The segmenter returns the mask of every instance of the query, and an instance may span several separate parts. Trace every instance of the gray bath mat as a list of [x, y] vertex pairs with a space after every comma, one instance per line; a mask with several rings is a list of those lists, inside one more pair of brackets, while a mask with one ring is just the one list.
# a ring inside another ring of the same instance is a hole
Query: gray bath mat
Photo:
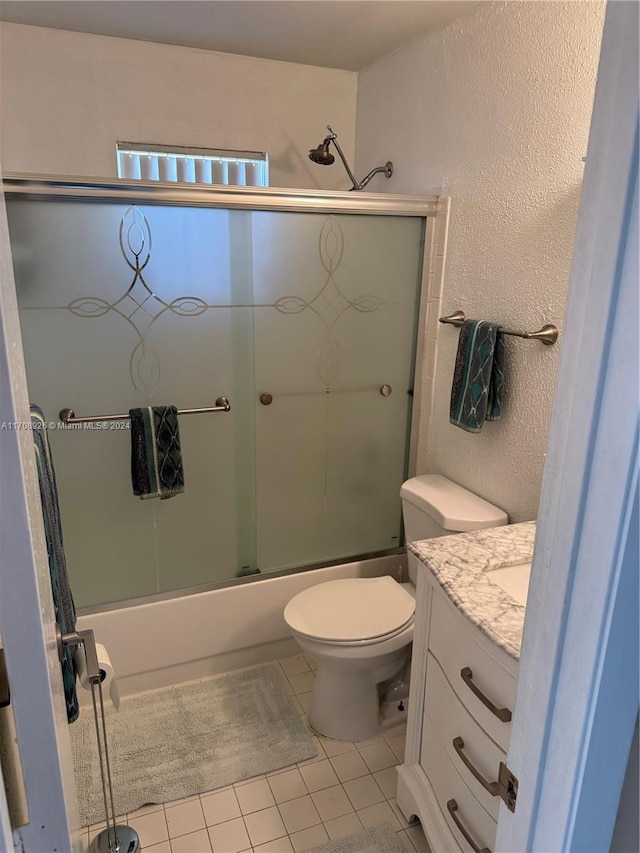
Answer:
[[[161, 803], [184, 798], [300, 762], [317, 754], [312, 739], [287, 690], [286, 680], [278, 664], [268, 664], [195, 683], [159, 690], [122, 700], [119, 713], [107, 702], [105, 706], [116, 815], [132, 812], [146, 803]], [[81, 821], [85, 825], [104, 820], [104, 808], [99, 769], [93, 708], [84, 708], [79, 720], [70, 727]]]
[[406, 853], [403, 845], [397, 834], [389, 824], [382, 824], [351, 835], [327, 842], [320, 846], [313, 848], [306, 853]]

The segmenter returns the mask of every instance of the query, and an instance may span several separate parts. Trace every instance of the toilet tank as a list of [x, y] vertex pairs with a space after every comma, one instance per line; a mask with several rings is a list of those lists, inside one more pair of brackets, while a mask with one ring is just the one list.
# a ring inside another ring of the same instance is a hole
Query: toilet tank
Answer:
[[[506, 513], [478, 496], [440, 475], [422, 475], [406, 481], [402, 486], [400, 492], [406, 541], [411, 542], [423, 539], [505, 525], [509, 522]], [[416, 580], [411, 569], [412, 562], [410, 559], [410, 578], [415, 584]]]

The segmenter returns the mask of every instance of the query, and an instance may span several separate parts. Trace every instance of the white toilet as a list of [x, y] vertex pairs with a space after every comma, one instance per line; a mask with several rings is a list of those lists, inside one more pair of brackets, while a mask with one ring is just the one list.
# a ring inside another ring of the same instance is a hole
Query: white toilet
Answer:
[[[400, 675], [409, 658], [413, 633], [416, 578], [410, 570], [410, 584], [400, 584], [388, 576], [372, 578], [352, 578], [321, 583], [294, 596], [285, 607], [284, 617], [301, 649], [319, 662], [309, 716], [311, 726], [325, 737], [356, 742], [373, 736], [381, 730], [379, 685]], [[440, 475], [425, 475], [409, 479], [401, 488], [401, 493], [406, 542], [508, 524], [508, 518], [504, 512]]]

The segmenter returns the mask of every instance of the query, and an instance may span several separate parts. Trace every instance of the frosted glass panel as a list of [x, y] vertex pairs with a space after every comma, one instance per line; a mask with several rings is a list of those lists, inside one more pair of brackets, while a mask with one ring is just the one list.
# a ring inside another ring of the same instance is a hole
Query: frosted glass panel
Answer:
[[237, 417], [253, 407], [253, 334], [250, 266], [247, 262], [246, 236], [251, 214], [233, 211], [12, 200], [9, 204], [10, 226], [31, 401], [40, 404], [49, 420], [57, 420], [59, 409], [71, 406], [78, 416], [124, 412], [135, 406], [173, 404], [181, 408], [211, 405], [222, 394], [234, 401], [232, 413], [185, 416], [180, 422], [186, 493], [166, 501], [142, 501], [133, 495], [130, 474], [130, 442], [127, 428], [55, 430], [50, 437], [55, 460], [69, 569], [77, 605], [87, 606], [210, 583], [255, 570], [255, 526], [250, 512], [237, 513], [237, 505], [254, 504], [254, 482], [252, 416], [238, 426]]
[[[184, 416], [180, 421], [186, 492], [167, 501], [142, 501], [131, 493], [129, 422], [106, 429], [55, 429], [51, 434], [71, 582], [78, 606], [91, 606], [218, 582], [246, 575], [396, 549], [401, 539], [399, 489], [405, 474], [424, 220], [418, 218], [272, 212], [13, 198], [7, 202], [30, 394], [53, 422], [62, 408], [72, 407], [78, 416], [118, 413], [137, 406], [175, 404], [179, 409], [211, 405], [220, 394], [231, 399], [231, 413]], [[270, 407], [259, 403], [262, 392], [274, 396]], [[391, 397], [380, 396], [381, 385], [393, 386]]]
[[[421, 220], [405, 218], [272, 213], [254, 213], [253, 248], [256, 299], [255, 328], [256, 389], [274, 396], [270, 407], [259, 407], [256, 435], [258, 563], [262, 571], [392, 549], [400, 544], [400, 504], [398, 496], [405, 472], [420, 271]], [[392, 396], [382, 397], [380, 387], [391, 385]]]

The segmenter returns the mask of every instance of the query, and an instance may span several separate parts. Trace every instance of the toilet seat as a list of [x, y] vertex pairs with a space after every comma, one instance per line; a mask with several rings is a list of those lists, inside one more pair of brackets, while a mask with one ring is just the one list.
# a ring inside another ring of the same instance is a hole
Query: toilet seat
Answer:
[[374, 578], [360, 578], [331, 581], [316, 585], [294, 596], [284, 609], [284, 618], [291, 629], [303, 636], [331, 645], [365, 645], [383, 642], [406, 630], [414, 622], [415, 602], [412, 596], [390, 576]]

